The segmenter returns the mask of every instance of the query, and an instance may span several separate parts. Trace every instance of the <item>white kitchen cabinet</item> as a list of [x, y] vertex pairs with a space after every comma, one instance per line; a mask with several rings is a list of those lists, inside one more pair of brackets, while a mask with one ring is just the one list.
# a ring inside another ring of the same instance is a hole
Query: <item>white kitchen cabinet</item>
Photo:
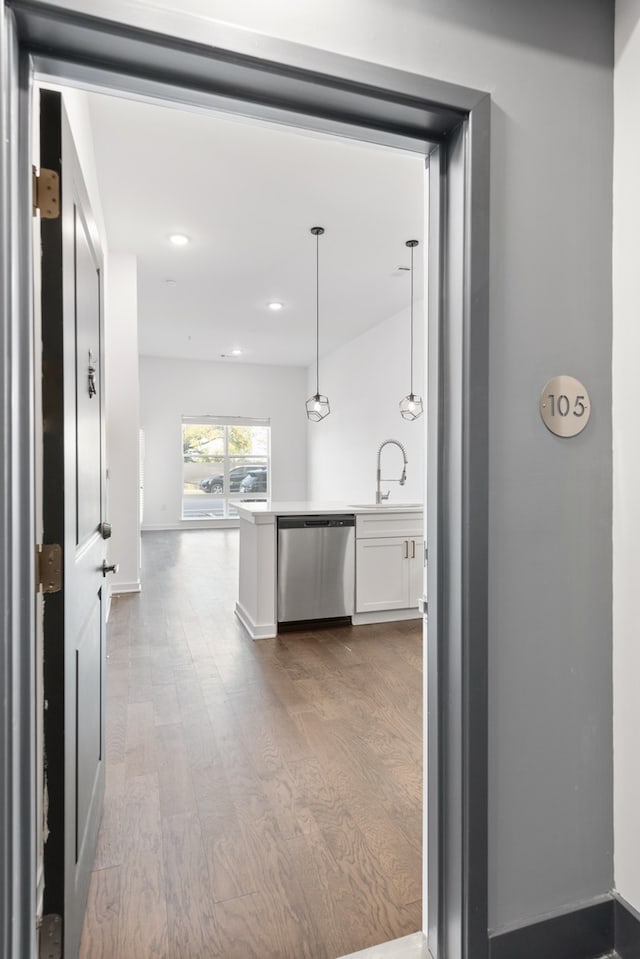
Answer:
[[422, 539], [418, 537], [359, 538], [356, 543], [356, 612], [364, 612], [417, 607], [422, 593]]
[[411, 513], [405, 514], [383, 515], [379, 512], [356, 517], [356, 615], [389, 612], [385, 619], [390, 619], [392, 610], [413, 611], [414, 615], [419, 615], [419, 605], [423, 592], [423, 559], [424, 547], [422, 514]]
[[409, 573], [409, 606], [413, 608], [421, 608], [422, 600], [425, 593], [424, 580], [424, 537], [411, 537], [410, 544]]

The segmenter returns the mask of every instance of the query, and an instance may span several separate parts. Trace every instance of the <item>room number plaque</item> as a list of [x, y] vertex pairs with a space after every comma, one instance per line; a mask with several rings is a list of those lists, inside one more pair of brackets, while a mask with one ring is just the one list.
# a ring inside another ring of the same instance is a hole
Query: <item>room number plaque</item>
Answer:
[[549, 380], [543, 389], [540, 399], [540, 414], [545, 425], [551, 432], [560, 437], [566, 438], [575, 436], [583, 430], [589, 421], [591, 408], [587, 390], [581, 382], [573, 377], [566, 375], [560, 375]]

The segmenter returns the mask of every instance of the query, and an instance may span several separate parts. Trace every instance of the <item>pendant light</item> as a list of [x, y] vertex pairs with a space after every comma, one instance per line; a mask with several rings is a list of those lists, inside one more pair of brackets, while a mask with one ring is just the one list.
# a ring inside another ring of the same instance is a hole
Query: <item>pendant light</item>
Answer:
[[402, 417], [406, 420], [412, 421], [420, 417], [423, 412], [423, 406], [422, 397], [414, 394], [413, 387], [414, 320], [413, 318], [414, 304], [414, 248], [419, 245], [419, 240], [408, 240], [405, 245], [411, 249], [411, 263], [410, 267], [411, 285], [410, 320], [410, 393], [400, 401], [399, 406]]
[[330, 406], [327, 396], [321, 395], [319, 391], [319, 236], [325, 233], [324, 227], [314, 226], [310, 231], [316, 238], [316, 390], [315, 394], [306, 401], [306, 410], [308, 419], [312, 421], [317, 422], [325, 418], [330, 412]]

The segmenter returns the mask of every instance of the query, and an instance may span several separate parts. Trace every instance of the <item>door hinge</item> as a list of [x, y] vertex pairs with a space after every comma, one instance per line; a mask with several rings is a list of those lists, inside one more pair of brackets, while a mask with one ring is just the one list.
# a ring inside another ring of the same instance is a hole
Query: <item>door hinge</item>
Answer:
[[59, 176], [57, 172], [43, 167], [38, 174], [33, 166], [32, 171], [32, 213], [34, 217], [39, 209], [42, 219], [54, 219], [60, 217], [60, 193]]
[[58, 544], [41, 544], [36, 547], [36, 572], [38, 592], [47, 593], [53, 593], [61, 591], [62, 587], [62, 547]]
[[48, 914], [43, 917], [40, 927], [39, 934], [39, 946], [38, 955], [39, 959], [61, 959], [62, 955], [62, 920], [60, 915], [54, 914]]

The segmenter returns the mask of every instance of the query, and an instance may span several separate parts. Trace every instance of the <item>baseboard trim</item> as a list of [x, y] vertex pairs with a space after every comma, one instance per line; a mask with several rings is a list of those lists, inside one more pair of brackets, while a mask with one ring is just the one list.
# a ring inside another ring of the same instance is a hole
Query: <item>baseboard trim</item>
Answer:
[[276, 623], [270, 624], [257, 625], [250, 616], [238, 600], [235, 606], [235, 614], [246, 630], [251, 638], [255, 640], [269, 638], [274, 638], [277, 634], [277, 627]]
[[137, 581], [112, 584], [111, 591], [111, 596], [128, 593], [136, 593], [141, 592], [141, 581]]
[[384, 610], [352, 614], [351, 620], [353, 626], [365, 625], [379, 623], [401, 621], [418, 619], [422, 618], [422, 612], [416, 609], [397, 609], [393, 610]]
[[235, 529], [239, 528], [239, 519], [234, 518], [232, 519], [224, 519], [214, 520], [198, 519], [164, 523], [158, 524], [144, 524], [141, 528], [141, 532], [175, 531], [183, 530], [206, 529]]
[[[614, 946], [614, 901], [610, 897], [578, 909], [490, 937], [490, 959], [598, 959], [611, 953]], [[636, 959], [635, 954], [629, 954], [629, 959]]]
[[615, 949], [621, 959], [640, 959], [640, 915], [627, 903], [620, 897], [616, 897], [614, 905]]

